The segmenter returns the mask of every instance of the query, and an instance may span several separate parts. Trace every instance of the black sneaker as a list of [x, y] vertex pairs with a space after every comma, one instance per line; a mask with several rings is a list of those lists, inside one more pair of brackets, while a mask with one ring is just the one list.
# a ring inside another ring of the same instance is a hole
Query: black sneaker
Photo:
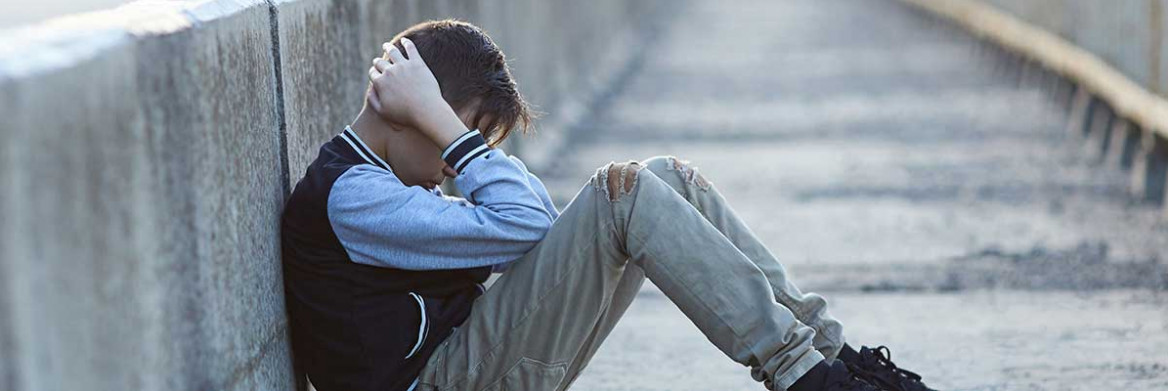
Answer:
[[826, 376], [823, 391], [880, 391], [880, 389], [859, 378], [849, 370], [849, 366], [842, 361], [838, 360], [833, 360]]
[[898, 367], [892, 362], [890, 350], [883, 345], [874, 349], [866, 347], [861, 347], [858, 360], [846, 364], [856, 376], [886, 391], [936, 391], [926, 386], [921, 380], [921, 376], [915, 373]]

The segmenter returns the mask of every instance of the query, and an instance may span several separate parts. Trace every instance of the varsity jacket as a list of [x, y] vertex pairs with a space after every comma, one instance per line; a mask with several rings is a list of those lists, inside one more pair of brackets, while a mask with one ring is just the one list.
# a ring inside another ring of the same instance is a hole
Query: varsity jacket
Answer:
[[485, 292], [482, 284], [493, 271], [501, 271], [541, 240], [558, 214], [541, 180], [528, 172], [522, 161], [488, 145], [477, 129], [467, 132], [442, 151], [442, 158], [459, 173], [453, 183], [467, 198], [446, 196], [440, 190], [402, 184], [385, 161], [371, 151], [351, 128], [346, 129], [323, 145], [286, 202], [282, 218], [282, 252], [286, 300], [294, 358], [319, 391], [354, 390], [405, 391], [416, 388], [418, 374], [437, 345], [468, 317], [475, 298]]

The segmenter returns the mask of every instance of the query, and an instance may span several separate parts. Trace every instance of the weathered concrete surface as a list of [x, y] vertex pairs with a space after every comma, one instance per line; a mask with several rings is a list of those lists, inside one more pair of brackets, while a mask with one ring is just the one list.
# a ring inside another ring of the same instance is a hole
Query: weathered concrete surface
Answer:
[[2, 223], [5, 312], [0, 329], [5, 341], [5, 390], [122, 389], [288, 389], [292, 387], [279, 265], [277, 218], [284, 199], [268, 6], [262, 1], [211, 1], [198, 4], [138, 3], [116, 11], [61, 20], [28, 32], [41, 41], [22, 41], [22, 35], [9, 36], [0, 63], [0, 88], [4, 101], [0, 119], [4, 146]]
[[[248, 390], [290, 388], [290, 370], [279, 256], [278, 217], [283, 207], [283, 175], [269, 9], [263, 0], [208, 2], [185, 10], [196, 27], [160, 37], [144, 37], [138, 49], [140, 94], [149, 97], [160, 93], [178, 98], [174, 108], [153, 98], [143, 105], [148, 130], [156, 133], [158, 160], [167, 193], [158, 216], [163, 216], [176, 247], [165, 249], [161, 258], [169, 261], [170, 283], [162, 294], [164, 306], [182, 309], [171, 313], [167, 323], [186, 326], [163, 338], [183, 354], [173, 388], [186, 387]], [[157, 68], [158, 60], [170, 57], [178, 60]], [[190, 87], [170, 84], [190, 80]], [[180, 154], [170, 150], [174, 147], [188, 149]]]
[[[8, 347], [2, 351], [6, 390], [76, 388], [62, 368], [78, 373], [102, 372], [105, 354], [144, 359], [151, 353], [140, 335], [156, 335], [161, 331], [142, 327], [151, 322], [143, 309], [153, 297], [123, 294], [150, 281], [142, 267], [146, 260], [134, 251], [151, 244], [125, 229], [135, 218], [136, 209], [118, 205], [133, 198], [142, 199], [142, 194], [120, 193], [121, 188], [146, 176], [142, 169], [134, 170], [132, 151], [145, 152], [145, 145], [127, 142], [142, 135], [143, 130], [132, 103], [104, 100], [112, 95], [136, 97], [131, 78], [135, 64], [129, 43], [107, 35], [82, 41], [84, 45], [99, 46], [103, 53], [77, 52], [77, 56], [86, 59], [90, 69], [123, 69], [97, 81], [69, 68], [34, 78], [1, 81], [4, 100], [0, 112], [4, 163], [0, 168], [5, 187], [0, 233], [4, 236], [3, 259], [4, 316], [0, 318], [0, 334]], [[144, 386], [141, 377], [121, 372], [89, 386], [104, 388]], [[58, 111], [67, 97], [83, 110], [106, 113], [102, 118], [63, 116]], [[95, 254], [105, 258], [134, 260], [103, 265], [89, 260]], [[71, 86], [91, 83], [82, 96], [66, 93]], [[102, 340], [129, 338], [131, 343], [103, 347]], [[79, 227], [87, 223], [99, 224], [103, 229], [89, 232]], [[107, 280], [90, 280], [93, 274], [117, 276]], [[90, 162], [109, 159], [103, 167], [89, 167]], [[73, 142], [55, 143], [67, 135]], [[103, 129], [116, 129], [97, 138]], [[94, 319], [92, 323], [78, 318]]]
[[[576, 151], [543, 176], [559, 206], [565, 205], [597, 167], [611, 160], [640, 159], [659, 154], [674, 154], [693, 161], [785, 264], [802, 287], [825, 294], [853, 343], [891, 346], [896, 362], [919, 372], [940, 389], [1001, 390], [1054, 389], [1160, 389], [1168, 385], [1167, 349], [1168, 229], [1157, 207], [1134, 201], [1127, 195], [1127, 175], [1083, 153], [1083, 137], [1064, 132], [1067, 102], [1029, 85], [1018, 88], [1019, 65], [952, 27], [893, 1], [743, 1], [695, 1], [666, 29], [639, 73], [581, 132]], [[719, 354], [666, 298], [650, 286], [641, 295], [573, 389], [588, 390], [652, 390], [763, 389], [749, 378], [747, 370]]]
[[364, 71], [370, 65], [368, 60], [377, 55], [377, 45], [361, 50], [362, 1], [273, 1], [278, 28], [277, 33], [279, 43], [281, 83], [288, 155], [289, 189], [303, 176], [305, 170], [317, 153], [319, 146], [334, 136], [355, 118], [363, 104], [363, 98], [368, 79]]

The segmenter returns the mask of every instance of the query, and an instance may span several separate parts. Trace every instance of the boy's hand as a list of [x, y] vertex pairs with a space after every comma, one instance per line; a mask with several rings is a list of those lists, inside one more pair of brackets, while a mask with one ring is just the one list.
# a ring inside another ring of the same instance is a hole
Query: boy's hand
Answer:
[[408, 55], [407, 59], [396, 46], [389, 43], [382, 44], [387, 56], [374, 59], [369, 74], [372, 85], [367, 97], [370, 105], [374, 110], [389, 122], [417, 129], [430, 138], [440, 147], [444, 147], [468, 130], [443, 98], [437, 81], [412, 42], [406, 38], [402, 38], [401, 42]]
[[458, 175], [457, 171], [447, 165], [448, 166], [444, 166], [443, 171], [444, 175], [451, 178], [457, 177]]

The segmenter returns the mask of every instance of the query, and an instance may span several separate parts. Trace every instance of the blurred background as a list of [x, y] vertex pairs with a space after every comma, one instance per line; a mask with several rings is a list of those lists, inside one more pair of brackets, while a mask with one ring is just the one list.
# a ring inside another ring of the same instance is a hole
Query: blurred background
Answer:
[[51, 18], [71, 14], [95, 11], [112, 8], [131, 1], [123, 0], [50, 0], [31, 2], [22, 2], [7, 0], [3, 4], [3, 14], [0, 14], [0, 28], [5, 29], [38, 23]]
[[[240, 0], [41, 1], [32, 3], [3, 0], [0, 7], [0, 390], [147, 389], [292, 389], [298, 386], [291, 367], [280, 275], [278, 217], [286, 195], [322, 143], [353, 119], [361, 107], [367, 61], [392, 34], [422, 20], [453, 17], [481, 25], [507, 53], [521, 90], [544, 114], [534, 135], [515, 137], [502, 148], [525, 159], [563, 208], [603, 163], [671, 154], [689, 161], [716, 186], [785, 265], [800, 288], [825, 295], [852, 345], [889, 345], [896, 363], [923, 374], [927, 383], [943, 390], [1168, 389], [1168, 243], [1164, 187], [1168, 172], [1168, 62], [1164, 29], [1167, 1], [1041, 0]], [[657, 289], [648, 284], [573, 389], [592, 390], [762, 390], [744, 368], [723, 357]]]

